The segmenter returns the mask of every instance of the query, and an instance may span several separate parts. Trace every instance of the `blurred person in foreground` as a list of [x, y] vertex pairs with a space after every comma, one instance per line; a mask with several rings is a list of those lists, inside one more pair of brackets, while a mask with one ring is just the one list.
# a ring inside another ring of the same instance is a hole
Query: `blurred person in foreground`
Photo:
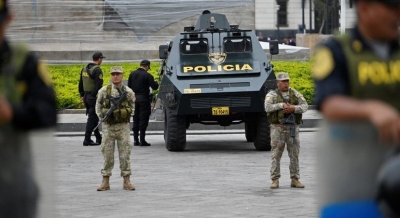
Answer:
[[[152, 145], [145, 140], [146, 132], [150, 117], [151, 113], [151, 102], [152, 94], [150, 91], [150, 86], [154, 90], [158, 89], [159, 85], [154, 79], [154, 78], [148, 71], [150, 68], [150, 61], [146, 60], [142, 60], [140, 63], [140, 67], [136, 70], [131, 72], [129, 76], [128, 82], [128, 86], [134, 91], [136, 97], [135, 108], [135, 112], [133, 118], [133, 129], [132, 127], [134, 138], [134, 146], [149, 146]], [[139, 134], [140, 136], [140, 143], [139, 140]]]
[[44, 64], [28, 50], [27, 46], [22, 44], [9, 44], [5, 38], [6, 29], [11, 22], [12, 16], [9, 9], [7, 0], [0, 0], [0, 69], [0, 217], [25, 218], [36, 217], [39, 192], [33, 173], [32, 158], [28, 131], [35, 129], [53, 127], [56, 123], [56, 107], [55, 94], [53, 90], [50, 77]]
[[123, 69], [119, 66], [114, 66], [110, 71], [112, 84], [103, 87], [99, 91], [96, 103], [96, 113], [99, 118], [102, 119], [108, 114], [112, 114], [102, 124], [103, 140], [100, 148], [104, 157], [103, 169], [101, 171], [103, 178], [101, 185], [96, 190], [101, 191], [110, 190], [109, 178], [112, 174], [112, 170], [114, 166], [114, 158], [115, 142], [117, 142], [121, 174], [124, 179], [123, 186], [123, 190], [135, 190], [135, 188], [130, 182], [131, 169], [130, 162], [130, 156], [132, 147], [130, 141], [130, 118], [135, 105], [135, 94], [129, 87], [122, 85], [123, 75]]
[[[104, 58], [105, 58], [101, 52], [95, 52], [92, 57], [93, 62], [86, 65], [81, 71], [78, 89], [83, 102], [86, 108], [86, 115], [88, 116], [83, 144], [83, 146], [92, 146], [101, 145], [102, 137], [98, 128], [95, 129], [99, 121], [99, 120], [95, 112], [96, 97], [98, 92], [103, 86], [103, 73], [100, 67]], [[93, 131], [96, 138], [96, 143], [91, 138]]]
[[[388, 177], [378, 179], [379, 170], [386, 167], [385, 160], [388, 151], [400, 146], [400, 47], [399, 40], [400, 0], [354, 0], [357, 17], [356, 27], [344, 35], [331, 38], [317, 47], [312, 72], [316, 87], [316, 105], [324, 117], [318, 137], [318, 176], [320, 212], [321, 217], [391, 217], [400, 206], [400, 189], [399, 170], [395, 173]], [[388, 191], [387, 180], [397, 183], [397, 187]], [[387, 192], [397, 195], [397, 199], [388, 197]]]
[[272, 160], [270, 172], [272, 183], [269, 188], [274, 189], [279, 188], [280, 168], [280, 161], [286, 145], [286, 146], [290, 160], [289, 169], [290, 169], [291, 187], [298, 188], [304, 188], [305, 186], [299, 181], [300, 177], [299, 160], [300, 143], [299, 134], [299, 125], [302, 121], [302, 114], [308, 110], [308, 105], [302, 94], [289, 86], [289, 75], [285, 72], [279, 72], [276, 76], [277, 89], [271, 91], [266, 95], [265, 102], [265, 109], [267, 113], [271, 131], [271, 141], [272, 153], [271, 158]]

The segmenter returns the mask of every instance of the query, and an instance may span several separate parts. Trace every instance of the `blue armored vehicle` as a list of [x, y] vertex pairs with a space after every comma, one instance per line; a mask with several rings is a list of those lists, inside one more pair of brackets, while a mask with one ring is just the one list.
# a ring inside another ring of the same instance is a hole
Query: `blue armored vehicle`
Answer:
[[[273, 67], [263, 50], [254, 32], [250, 30], [240, 30], [237, 25], [230, 25], [225, 15], [214, 13], [200, 15], [195, 26], [185, 27], [183, 32], [177, 35], [166, 45], [159, 45], [159, 56], [162, 62], [159, 72], [161, 82], [158, 97], [162, 102], [165, 120], [164, 136], [166, 147], [169, 151], [183, 151], [186, 146], [186, 131], [192, 123], [226, 126], [245, 123], [245, 134], [247, 141], [252, 142], [257, 150], [266, 151], [271, 150], [269, 125], [264, 107], [264, 100], [268, 90], [274, 88], [275, 78]], [[270, 43], [270, 54], [278, 54], [278, 41]]]

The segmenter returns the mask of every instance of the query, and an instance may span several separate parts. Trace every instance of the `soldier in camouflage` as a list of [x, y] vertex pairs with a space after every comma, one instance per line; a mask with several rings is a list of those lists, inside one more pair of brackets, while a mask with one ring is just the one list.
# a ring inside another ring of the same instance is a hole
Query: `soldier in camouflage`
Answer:
[[277, 89], [271, 91], [266, 95], [265, 102], [265, 107], [271, 127], [270, 126], [271, 133], [272, 161], [270, 175], [272, 182], [270, 188], [274, 189], [279, 188], [280, 168], [280, 161], [286, 144], [290, 160], [289, 169], [290, 169], [291, 187], [300, 188], [304, 188], [304, 186], [299, 180], [300, 176], [299, 169], [299, 163], [298, 159], [300, 146], [299, 135], [299, 124], [301, 123], [302, 113], [306, 112], [308, 108], [308, 105], [303, 95], [296, 90], [289, 87], [289, 77], [288, 73], [277, 73]]
[[107, 113], [114, 103], [116, 99], [126, 92], [126, 97], [116, 108], [108, 119], [102, 123], [103, 140], [100, 148], [104, 157], [104, 164], [101, 173], [103, 177], [103, 180], [101, 184], [96, 190], [100, 191], [110, 190], [109, 178], [112, 174], [111, 172], [114, 166], [114, 158], [115, 140], [117, 143], [120, 165], [121, 175], [124, 179], [123, 186], [123, 190], [135, 190], [135, 187], [130, 182], [131, 169], [130, 164], [131, 145], [130, 142], [130, 118], [134, 108], [135, 98], [135, 94], [129, 87], [122, 85], [123, 75], [123, 70], [121, 66], [111, 67], [111, 77], [112, 84], [103, 87], [99, 90], [96, 105], [96, 114], [100, 119], [104, 118]]

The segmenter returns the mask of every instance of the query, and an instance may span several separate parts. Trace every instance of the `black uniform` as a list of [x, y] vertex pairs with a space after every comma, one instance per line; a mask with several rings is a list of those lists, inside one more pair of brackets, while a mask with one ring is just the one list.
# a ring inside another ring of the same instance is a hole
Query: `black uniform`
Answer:
[[154, 79], [154, 77], [145, 70], [140, 68], [135, 71], [131, 72], [128, 81], [128, 86], [134, 91], [136, 99], [135, 104], [135, 112], [133, 120], [133, 130], [135, 142], [139, 141], [138, 140], [138, 135], [140, 130], [140, 142], [145, 142], [145, 134], [148, 124], [151, 113], [150, 91], [149, 86], [154, 90], [158, 89], [159, 85]]
[[[11, 123], [0, 123], [0, 217], [36, 217], [36, 211], [38, 195], [38, 189], [35, 181], [33, 177], [29, 139], [27, 130], [49, 127], [55, 126], [57, 117], [56, 112], [56, 105], [55, 94], [51, 84], [51, 80], [43, 64], [30, 52], [26, 51], [21, 59], [23, 66], [11, 65], [12, 54], [18, 53], [15, 49], [11, 49], [8, 43], [4, 41], [0, 48], [0, 65], [1, 95], [12, 105], [13, 118]], [[15, 98], [15, 92], [20, 96]], [[10, 74], [10, 69], [15, 72]]]
[[[94, 129], [97, 125], [99, 121], [99, 119], [96, 114], [95, 111], [96, 98], [98, 91], [102, 88], [103, 82], [102, 71], [100, 67], [96, 67], [93, 71], [90, 78], [95, 80], [95, 86], [94, 90], [85, 93], [83, 85], [82, 76], [83, 68], [81, 71], [79, 85], [79, 92], [81, 97], [84, 97], [84, 102], [86, 109], [86, 113], [88, 116], [86, 127], [84, 143], [84, 145], [89, 143], [91, 142], [91, 135]], [[101, 135], [98, 128], [94, 132], [94, 133], [96, 137], [96, 141], [99, 145], [101, 142]], [[90, 63], [85, 67], [88, 69], [94, 66], [96, 64], [92, 63]]]

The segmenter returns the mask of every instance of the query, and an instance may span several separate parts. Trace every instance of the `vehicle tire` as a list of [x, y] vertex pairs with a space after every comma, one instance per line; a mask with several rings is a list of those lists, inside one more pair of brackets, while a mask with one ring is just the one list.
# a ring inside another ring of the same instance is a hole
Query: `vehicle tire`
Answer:
[[166, 147], [169, 151], [182, 151], [185, 149], [186, 145], [186, 120], [185, 116], [179, 115], [173, 115], [171, 111], [172, 110], [166, 109], [165, 112], [165, 127], [164, 131]]
[[269, 124], [266, 112], [261, 112], [258, 117], [257, 121], [257, 125], [254, 137], [254, 145], [257, 150], [262, 151], [270, 151], [271, 149], [271, 145], [270, 128], [270, 124]]
[[254, 122], [252, 121], [246, 121], [245, 124], [245, 133], [246, 141], [249, 142], [253, 142], [254, 140], [254, 136], [256, 127]]
[[163, 110], [164, 114], [164, 141], [166, 141], [167, 135], [167, 130], [168, 132], [167, 125], [167, 119], [166, 110], [165, 109]]

